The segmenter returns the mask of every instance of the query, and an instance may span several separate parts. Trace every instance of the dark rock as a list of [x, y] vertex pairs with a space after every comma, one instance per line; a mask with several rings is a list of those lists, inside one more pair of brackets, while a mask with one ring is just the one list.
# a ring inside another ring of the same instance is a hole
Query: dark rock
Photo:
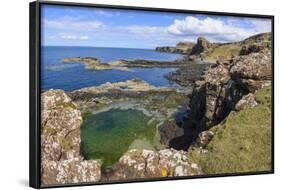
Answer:
[[171, 72], [165, 76], [168, 80], [175, 82], [180, 85], [183, 86], [188, 87], [186, 86], [191, 86], [191, 84], [200, 79], [203, 72], [204, 71], [211, 65], [207, 63], [203, 64], [189, 63], [191, 64], [187, 64], [186, 66], [176, 70], [177, 71]]
[[205, 52], [210, 50], [215, 47], [215, 44], [210, 43], [207, 39], [203, 37], [199, 37], [197, 40], [197, 42], [193, 47], [190, 54], [193, 55], [198, 55]]
[[160, 143], [164, 145], [169, 145], [170, 140], [183, 135], [184, 133], [184, 132], [183, 128], [179, 127], [178, 125], [173, 122], [166, 121], [161, 126], [160, 125], [158, 129], [160, 136]]

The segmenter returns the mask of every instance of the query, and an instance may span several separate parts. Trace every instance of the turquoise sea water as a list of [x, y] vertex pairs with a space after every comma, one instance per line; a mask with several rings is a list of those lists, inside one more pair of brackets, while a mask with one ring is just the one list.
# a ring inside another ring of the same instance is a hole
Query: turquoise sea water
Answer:
[[137, 78], [141, 79], [155, 86], [165, 86], [170, 85], [169, 81], [163, 77], [164, 75], [176, 69], [172, 68], [133, 68], [129, 71], [111, 70], [104, 70], [98, 71], [85, 69], [83, 63], [63, 63], [61, 62], [63, 58], [72, 57], [84, 57], [86, 56], [98, 58], [105, 62], [114, 61], [120, 59], [125, 59], [132, 60], [136, 59], [159, 60], [175, 60], [181, 58], [181, 55], [168, 53], [158, 52], [153, 50], [143, 49], [110, 48], [82, 47], [53, 47], [49, 46], [47, 47], [42, 47], [41, 58], [41, 87], [43, 91], [53, 88], [54, 89], [63, 89], [66, 91], [70, 91], [86, 87], [100, 85], [107, 82], [117, 82]]

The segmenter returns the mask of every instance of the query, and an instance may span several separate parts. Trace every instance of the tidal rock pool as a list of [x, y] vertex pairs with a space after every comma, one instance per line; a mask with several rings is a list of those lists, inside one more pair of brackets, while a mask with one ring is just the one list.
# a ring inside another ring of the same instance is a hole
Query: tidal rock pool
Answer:
[[84, 156], [88, 159], [100, 159], [104, 166], [111, 166], [118, 161], [121, 156], [129, 149], [136, 148], [157, 149], [161, 147], [159, 140], [157, 131], [157, 127], [158, 121], [151, 117], [146, 115], [141, 111], [133, 109], [128, 109], [124, 110], [115, 108], [108, 111], [90, 115], [85, 118], [82, 126], [81, 133], [81, 143]]

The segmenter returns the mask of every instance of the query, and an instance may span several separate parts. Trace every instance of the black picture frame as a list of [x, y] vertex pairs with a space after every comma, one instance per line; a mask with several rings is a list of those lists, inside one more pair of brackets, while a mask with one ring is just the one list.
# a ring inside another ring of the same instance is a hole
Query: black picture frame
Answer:
[[[105, 184], [117, 184], [124, 183], [158, 181], [190, 179], [235, 176], [249, 175], [268, 174], [274, 174], [274, 15], [263, 15], [255, 14], [237, 13], [217, 12], [193, 10], [173, 9], [161, 8], [141, 7], [125, 6], [115, 5], [93, 4], [83, 3], [61, 2], [36, 1], [29, 4], [29, 24], [29, 36], [29, 50], [30, 54], [29, 79], [30, 88], [29, 95], [29, 120], [30, 124], [29, 131], [29, 187], [38, 188], [66, 187], [75, 186], [96, 185]], [[40, 71], [41, 31], [40, 25], [41, 25], [41, 5], [48, 5], [71, 6], [84, 7], [105, 8], [127, 10], [138, 10], [147, 11], [180, 13], [199, 14], [223, 16], [245, 17], [252, 18], [260, 18], [271, 19], [272, 43], [272, 92], [272, 124], [271, 128], [272, 134], [272, 156], [271, 154], [272, 162], [272, 168], [268, 171], [246, 172], [240, 173], [208, 175], [192, 176], [161, 178], [152, 178], [133, 180], [123, 180], [110, 182], [90, 183], [65, 184], [45, 186], [41, 186], [40, 179], [41, 161], [40, 154], [41, 156], [40, 147], [40, 94], [41, 89], [40, 78]]]

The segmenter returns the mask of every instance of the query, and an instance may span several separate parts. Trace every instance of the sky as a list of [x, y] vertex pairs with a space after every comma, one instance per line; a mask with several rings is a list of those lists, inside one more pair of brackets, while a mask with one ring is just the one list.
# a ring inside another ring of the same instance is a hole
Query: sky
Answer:
[[65, 6], [53, 5], [42, 5], [41, 16], [42, 45], [47, 46], [82, 46], [105, 47], [139, 48], [152, 49], [158, 46], [173, 46], [180, 41], [196, 42], [197, 38], [202, 36], [213, 42], [228, 42], [239, 41], [255, 34], [271, 31], [271, 19], [261, 19], [242, 17], [218, 16], [161, 12], [127, 10], [102, 8]]

